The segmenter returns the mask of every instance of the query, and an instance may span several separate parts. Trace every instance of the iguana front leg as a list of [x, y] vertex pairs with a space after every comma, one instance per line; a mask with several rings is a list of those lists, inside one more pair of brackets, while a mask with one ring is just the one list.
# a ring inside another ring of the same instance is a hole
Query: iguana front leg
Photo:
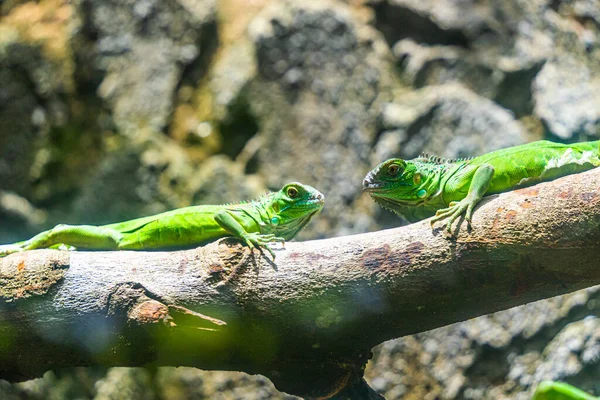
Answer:
[[469, 229], [471, 225], [473, 210], [476, 205], [486, 193], [488, 189], [494, 174], [494, 168], [489, 164], [483, 164], [477, 168], [474, 174], [466, 197], [459, 201], [451, 202], [447, 208], [437, 210], [436, 214], [430, 221], [432, 227], [438, 221], [447, 218], [446, 225], [446, 232], [451, 233], [452, 223], [464, 213]]
[[268, 244], [271, 242], [285, 242], [285, 238], [278, 237], [272, 234], [262, 234], [258, 232], [247, 232], [241, 224], [237, 220], [229, 210], [223, 210], [215, 214], [214, 219], [221, 227], [234, 236], [242, 240], [252, 249], [257, 246], [260, 249], [264, 247], [271, 255], [274, 260], [276, 255]]

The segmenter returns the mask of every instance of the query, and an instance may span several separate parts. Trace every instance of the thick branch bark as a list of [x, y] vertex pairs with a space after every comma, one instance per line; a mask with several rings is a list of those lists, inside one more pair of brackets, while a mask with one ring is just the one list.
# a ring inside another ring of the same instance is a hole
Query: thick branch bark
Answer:
[[599, 253], [600, 247], [600, 169], [486, 199], [476, 211], [472, 233], [463, 229], [456, 239], [448, 238], [440, 229], [432, 230], [427, 221], [396, 229], [316, 241], [285, 244], [287, 249], [278, 251], [275, 264], [262, 257], [252, 258], [247, 248], [230, 238], [193, 250], [174, 252], [65, 252], [43, 250], [11, 255], [0, 262], [0, 377], [13, 380], [34, 377], [49, 369], [80, 365], [188, 365], [208, 369], [239, 370], [267, 375], [281, 390], [309, 397], [327, 396], [362, 385], [362, 370], [373, 346], [389, 339], [419, 332], [600, 283]]

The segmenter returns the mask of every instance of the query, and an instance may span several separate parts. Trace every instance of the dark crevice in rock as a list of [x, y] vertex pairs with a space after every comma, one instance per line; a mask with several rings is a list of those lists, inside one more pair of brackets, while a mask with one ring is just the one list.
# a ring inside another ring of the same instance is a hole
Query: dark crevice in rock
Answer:
[[414, 158], [419, 156], [424, 150], [425, 145], [428, 141], [428, 137], [426, 137], [422, 134], [425, 127], [431, 125], [432, 121], [435, 117], [438, 110], [440, 106], [437, 104], [431, 107], [427, 112], [415, 119], [411, 125], [407, 130], [407, 136], [405, 142], [413, 141], [417, 140], [423, 144], [420, 147], [417, 152], [410, 154], [405, 155], [405, 158]]
[[470, 41], [464, 33], [456, 29], [443, 29], [428, 18], [413, 11], [407, 8], [396, 5], [392, 5], [386, 2], [382, 2], [373, 6], [376, 16], [375, 23], [375, 27], [382, 32], [389, 45], [392, 46], [400, 40], [407, 38], [411, 38], [418, 42], [432, 44], [453, 45], [468, 48], [470, 47]]
[[260, 164], [258, 156], [258, 152], [256, 152], [247, 162], [244, 169], [244, 173], [247, 175], [255, 174], [259, 171]]
[[548, 5], [549, 5], [549, 8], [555, 11], [558, 11], [562, 2], [561, 0], [551, 0]]
[[[406, 132], [402, 141], [399, 147], [404, 148], [406, 143], [411, 142], [419, 142], [418, 146], [412, 146], [413, 148], [418, 147], [416, 151], [411, 151], [410, 153], [396, 154], [395, 157], [402, 157], [406, 159], [411, 159], [417, 157], [422, 153], [429, 138], [426, 134], [430, 134], [429, 126], [435, 118], [440, 106], [439, 104], [433, 104], [430, 108], [413, 120], [406, 128]], [[394, 129], [394, 127], [386, 127], [381, 117], [379, 122], [380, 128], [374, 141], [372, 146], [376, 146], [384, 133]]]
[[528, 68], [506, 73], [502, 84], [498, 86], [498, 91], [494, 99], [499, 104], [515, 113], [517, 118], [527, 115], [531, 115], [534, 110], [534, 106], [532, 98], [532, 85], [535, 78], [544, 65], [545, 61], [541, 61]]
[[104, 78], [104, 73], [99, 67], [96, 60], [97, 48], [97, 43], [101, 36], [92, 18], [93, 6], [90, 2], [82, 2], [79, 6], [79, 14], [82, 21], [80, 34], [74, 37], [72, 41], [75, 71], [74, 69], [74, 77], [79, 93], [87, 97], [90, 101], [94, 101], [98, 105], [102, 104], [97, 95], [97, 90], [99, 86]]
[[[6, 66], [14, 72], [20, 82], [23, 83], [28, 92], [32, 94], [35, 97], [37, 105], [47, 108], [46, 103], [48, 99], [40, 94], [38, 88], [26, 66], [19, 64], [10, 64]], [[37, 59], [34, 62], [41, 63], [40, 55], [41, 49], [37, 48], [33, 49], [29, 48], [26, 49], [24, 46], [18, 45], [13, 47], [16, 51], [26, 51], [30, 54], [23, 54], [24, 57], [27, 56]], [[29, 50], [35, 50], [30, 52]], [[16, 49], [21, 48], [20, 50]]]
[[211, 21], [211, 22], [204, 24], [198, 35], [199, 39], [197, 46], [199, 50], [197, 57], [186, 66], [183, 70], [181, 78], [174, 92], [175, 93], [184, 85], [188, 85], [194, 87], [198, 86], [200, 81], [205, 75], [209, 68], [215, 52], [219, 46], [218, 26], [216, 21]]
[[33, 162], [35, 151], [40, 135], [40, 130], [32, 124], [31, 116], [37, 108], [44, 108], [44, 100], [39, 95], [33, 82], [25, 67], [18, 65], [8, 65], [1, 63], [0, 84], [2, 88], [0, 95], [0, 117], [4, 121], [3, 132], [0, 136], [0, 187], [5, 190], [10, 190], [22, 195], [29, 195], [31, 189], [30, 184], [29, 167]]
[[234, 160], [240, 153], [246, 144], [259, 130], [259, 125], [256, 118], [251, 111], [249, 106], [243, 99], [231, 106], [228, 118], [221, 122], [220, 127], [220, 131], [223, 137], [223, 145], [222, 152]]

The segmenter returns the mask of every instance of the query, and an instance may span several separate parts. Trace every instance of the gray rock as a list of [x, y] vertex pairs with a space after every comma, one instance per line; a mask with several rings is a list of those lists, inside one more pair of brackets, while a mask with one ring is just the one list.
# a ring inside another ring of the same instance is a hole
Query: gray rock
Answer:
[[228, 157], [221, 155], [211, 157], [197, 167], [193, 166], [183, 150], [173, 142], [155, 134], [151, 140], [140, 144], [126, 146], [112, 153], [105, 158], [75, 201], [70, 216], [74, 220], [92, 224], [103, 224], [161, 212], [194, 204], [221, 204], [253, 199], [267, 191], [263, 180], [259, 177], [245, 175], [242, 165], [232, 162]]
[[432, 44], [450, 44], [467, 47], [469, 39], [463, 28], [469, 27], [473, 33], [482, 31], [485, 23], [483, 16], [477, 14], [470, 1], [463, 2], [464, 12], [461, 19], [456, 16], [459, 7], [448, 1], [437, 2], [404, 0], [386, 0], [375, 2], [376, 26], [383, 33], [390, 44], [409, 37], [421, 42]]
[[105, 378], [96, 383], [97, 395], [93, 398], [96, 400], [124, 400], [128, 399], [135, 400], [153, 400], [155, 396], [152, 384], [152, 377], [150, 373], [147, 369], [139, 368], [110, 368]]
[[0, 382], [0, 398], [7, 400], [18, 400], [22, 399], [17, 389], [13, 387], [14, 386], [10, 384], [6, 381], [2, 380]]
[[[49, 56], [43, 40], [36, 41], [21, 32], [18, 27], [11, 24], [3, 19], [0, 23], [0, 28], [3, 33], [0, 38], [0, 119], [2, 126], [0, 133], [0, 189], [14, 191], [20, 195], [31, 196], [38, 176], [34, 164], [38, 163], [40, 149], [50, 141], [49, 134], [52, 127], [63, 126], [69, 114], [64, 97], [72, 92], [72, 67], [68, 58], [54, 57]], [[72, 32], [65, 29], [65, 36]]]
[[239, 102], [243, 97], [242, 92], [249, 82], [256, 77], [257, 71], [255, 49], [251, 42], [247, 40], [241, 40], [224, 49], [224, 53], [216, 62], [216, 66], [209, 72], [210, 78], [209, 83], [210, 89], [214, 96], [215, 101], [213, 105], [213, 115], [216, 120], [221, 121], [232, 119], [235, 109]]
[[215, 26], [215, 0], [194, 1], [186, 0], [167, 2], [144, 0], [112, 0], [103, 2], [84, 1], [80, 9], [85, 20], [90, 22], [85, 31], [93, 31], [97, 37], [96, 42], [90, 46], [82, 46], [80, 58], [89, 60], [89, 68], [96, 71], [96, 79], [103, 79], [97, 91], [99, 96], [107, 102], [112, 111], [112, 116], [121, 133], [135, 136], [143, 127], [157, 132], [165, 128], [172, 110], [175, 90], [181, 79], [185, 67], [200, 68], [203, 60], [210, 56], [212, 44], [216, 39]]
[[8, 192], [0, 190], [0, 221], [4, 221], [0, 226], [0, 243], [10, 243], [19, 240], [27, 239], [39, 231], [46, 221], [47, 215], [44, 211], [37, 208], [24, 198], [12, 192]]
[[457, 46], [467, 49], [481, 59], [490, 57], [492, 61], [501, 57], [513, 57], [515, 62], [523, 62], [528, 65], [533, 60], [545, 57], [552, 52], [552, 43], [541, 30], [540, 20], [547, 9], [547, 4], [542, 1], [529, 1], [513, 0], [504, 2], [467, 0], [456, 1], [452, 0], [383, 0], [375, 2], [376, 25], [384, 34], [391, 46], [400, 40], [410, 38], [420, 43]]
[[[78, 185], [81, 177], [91, 167], [99, 150], [97, 144], [98, 133], [94, 119], [83, 118], [86, 124], [96, 134], [82, 135], [77, 125], [82, 114], [90, 113], [96, 115], [92, 106], [79, 114], [75, 110], [81, 111], [74, 75], [74, 61], [67, 45], [79, 27], [78, 18], [71, 18], [68, 25], [59, 27], [50, 22], [60, 13], [53, 8], [40, 20], [39, 6], [32, 3], [27, 14], [27, 7], [21, 8], [21, 19], [26, 12], [31, 26], [24, 27], [10, 18], [3, 18], [0, 22], [0, 29], [3, 33], [0, 39], [0, 119], [2, 126], [0, 133], [0, 189], [14, 192], [35, 204], [49, 204]], [[63, 11], [70, 11], [70, 6], [64, 6]], [[33, 36], [28, 29], [38, 32]], [[2, 221], [0, 225], [9, 223]]]
[[38, 101], [35, 92], [31, 90], [27, 76], [2, 66], [0, 61], [0, 116], [1, 121], [11, 121], [3, 125], [0, 135], [0, 189], [9, 190], [22, 194], [29, 194], [31, 190], [31, 183], [29, 173], [39, 147], [36, 142], [47, 130], [47, 126], [41, 122], [41, 128], [34, 123], [33, 115], [42, 107]]
[[405, 39], [396, 43], [393, 48], [393, 52], [403, 72], [402, 77], [414, 87], [419, 88], [430, 85], [438, 85], [451, 82], [460, 82], [478, 94], [489, 98], [493, 97], [502, 78], [501, 72], [495, 72], [493, 66], [480, 64], [474, 54], [463, 48], [458, 46], [423, 45], [415, 42], [411, 39]]
[[138, 144], [124, 145], [118, 150], [111, 152], [100, 164], [94, 174], [89, 177], [78, 196], [74, 200], [70, 215], [71, 220], [82, 221], [88, 224], [104, 224], [157, 213], [189, 205], [191, 201], [189, 182], [193, 169], [182, 149], [160, 135], [153, 135], [152, 139]]
[[[244, 175], [243, 166], [230, 160], [227, 156], [219, 155], [210, 158], [201, 165], [198, 172], [191, 178], [190, 189], [193, 196], [192, 204], [216, 204], [233, 203], [251, 200], [258, 197], [267, 191], [264, 181], [261, 177], [254, 175]], [[280, 188], [273, 188], [274, 191]]]
[[162, 390], [162, 398], [166, 400], [191, 399], [199, 400], [208, 398], [215, 399], [247, 399], [251, 400], [272, 399], [294, 400], [299, 398], [277, 391], [268, 379], [260, 375], [249, 375], [239, 372], [202, 371], [194, 368], [179, 367], [181, 368], [161, 368], [158, 373], [158, 381]]
[[551, 134], [563, 140], [582, 138], [593, 136], [600, 137], [600, 79], [586, 65], [571, 58], [562, 58], [554, 62], [547, 63], [537, 77], [534, 86], [535, 113], [544, 123]]
[[371, 166], [369, 156], [375, 136], [375, 127], [380, 96], [384, 95], [394, 87], [391, 78], [392, 60], [388, 49], [380, 36], [369, 27], [358, 22], [350, 7], [334, 1], [314, 1], [304, 2], [282, 1], [274, 4], [261, 12], [250, 25], [249, 34], [256, 51], [258, 77], [252, 80], [242, 94], [258, 122], [261, 145], [256, 154], [259, 173], [266, 178], [269, 187], [276, 188], [289, 181], [297, 180], [314, 186], [325, 193], [327, 205], [311, 228], [302, 232], [301, 236], [316, 232], [322, 237], [365, 230], [373, 221], [362, 217], [357, 200], [361, 194], [360, 182]]
[[573, 18], [577, 30], [577, 34], [588, 52], [596, 52], [599, 50], [600, 38], [599, 30], [600, 24], [600, 10], [596, 1], [592, 0], [567, 0], [556, 4], [555, 9], [560, 15], [566, 18]]
[[[384, 106], [380, 117], [383, 133], [375, 148], [372, 161], [373, 165], [392, 157], [411, 159], [424, 152], [448, 158], [462, 158], [486, 153], [491, 151], [524, 143], [530, 139], [523, 127], [509, 111], [459, 85], [448, 84], [429, 87], [403, 96], [393, 103], [389, 103]], [[393, 145], [394, 140], [398, 141]]]
[[416, 88], [453, 82], [459, 82], [479, 95], [489, 98], [512, 111], [518, 116], [530, 114], [532, 109], [532, 99], [531, 87], [533, 80], [543, 65], [543, 60], [515, 63], [511, 58], [489, 57], [481, 57], [478, 52], [474, 52], [457, 46], [445, 46], [423, 45], [416, 43], [411, 39], [405, 39], [396, 43], [393, 49], [394, 55], [402, 69], [402, 78]]
[[[372, 362], [366, 372], [367, 379], [393, 374], [389, 379], [393, 382], [403, 376], [401, 387], [409, 393], [419, 393], [424, 386], [430, 388], [421, 398], [432, 398], [453, 399], [458, 398], [475, 399], [504, 398], [528, 400], [539, 381], [547, 379], [562, 380], [580, 384], [577, 375], [586, 368], [598, 368], [598, 357], [597, 318], [591, 318], [568, 325], [571, 319], [581, 318], [595, 311], [600, 286], [565, 296], [557, 297], [485, 316], [431, 331], [387, 342], [377, 348]], [[387, 399], [402, 398], [394, 393], [395, 386], [388, 384], [383, 392]], [[385, 383], [377, 382], [382, 388]], [[589, 384], [587, 390], [594, 390]]]

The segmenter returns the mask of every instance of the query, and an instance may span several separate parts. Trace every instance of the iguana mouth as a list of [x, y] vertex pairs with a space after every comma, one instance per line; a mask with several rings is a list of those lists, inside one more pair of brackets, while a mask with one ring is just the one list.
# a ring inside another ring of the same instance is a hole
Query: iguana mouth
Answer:
[[363, 191], [367, 192], [371, 192], [380, 190], [381, 189], [385, 189], [387, 185], [383, 183], [371, 183], [365, 184], [363, 181]]
[[370, 192], [380, 189], [384, 188], [386, 185], [385, 183], [376, 181], [374, 175], [375, 174], [370, 173], [364, 178], [363, 183], [363, 191]]
[[366, 178], [363, 182], [363, 191], [371, 194], [393, 189], [393, 185], [391, 183], [381, 182], [368, 182]]
[[377, 181], [374, 173], [370, 173], [363, 179], [363, 191], [370, 193], [376, 192], [380, 192], [393, 189], [396, 186], [407, 186], [407, 184], [400, 182], [385, 182]]
[[323, 205], [325, 201], [324, 195], [320, 193], [310, 197], [308, 200], [302, 201], [297, 202], [296, 205], [301, 206], [306, 206]]
[[363, 191], [370, 191], [381, 188], [384, 184], [376, 181], [375, 180], [375, 174], [371, 170], [365, 177], [362, 183], [363, 183]]

